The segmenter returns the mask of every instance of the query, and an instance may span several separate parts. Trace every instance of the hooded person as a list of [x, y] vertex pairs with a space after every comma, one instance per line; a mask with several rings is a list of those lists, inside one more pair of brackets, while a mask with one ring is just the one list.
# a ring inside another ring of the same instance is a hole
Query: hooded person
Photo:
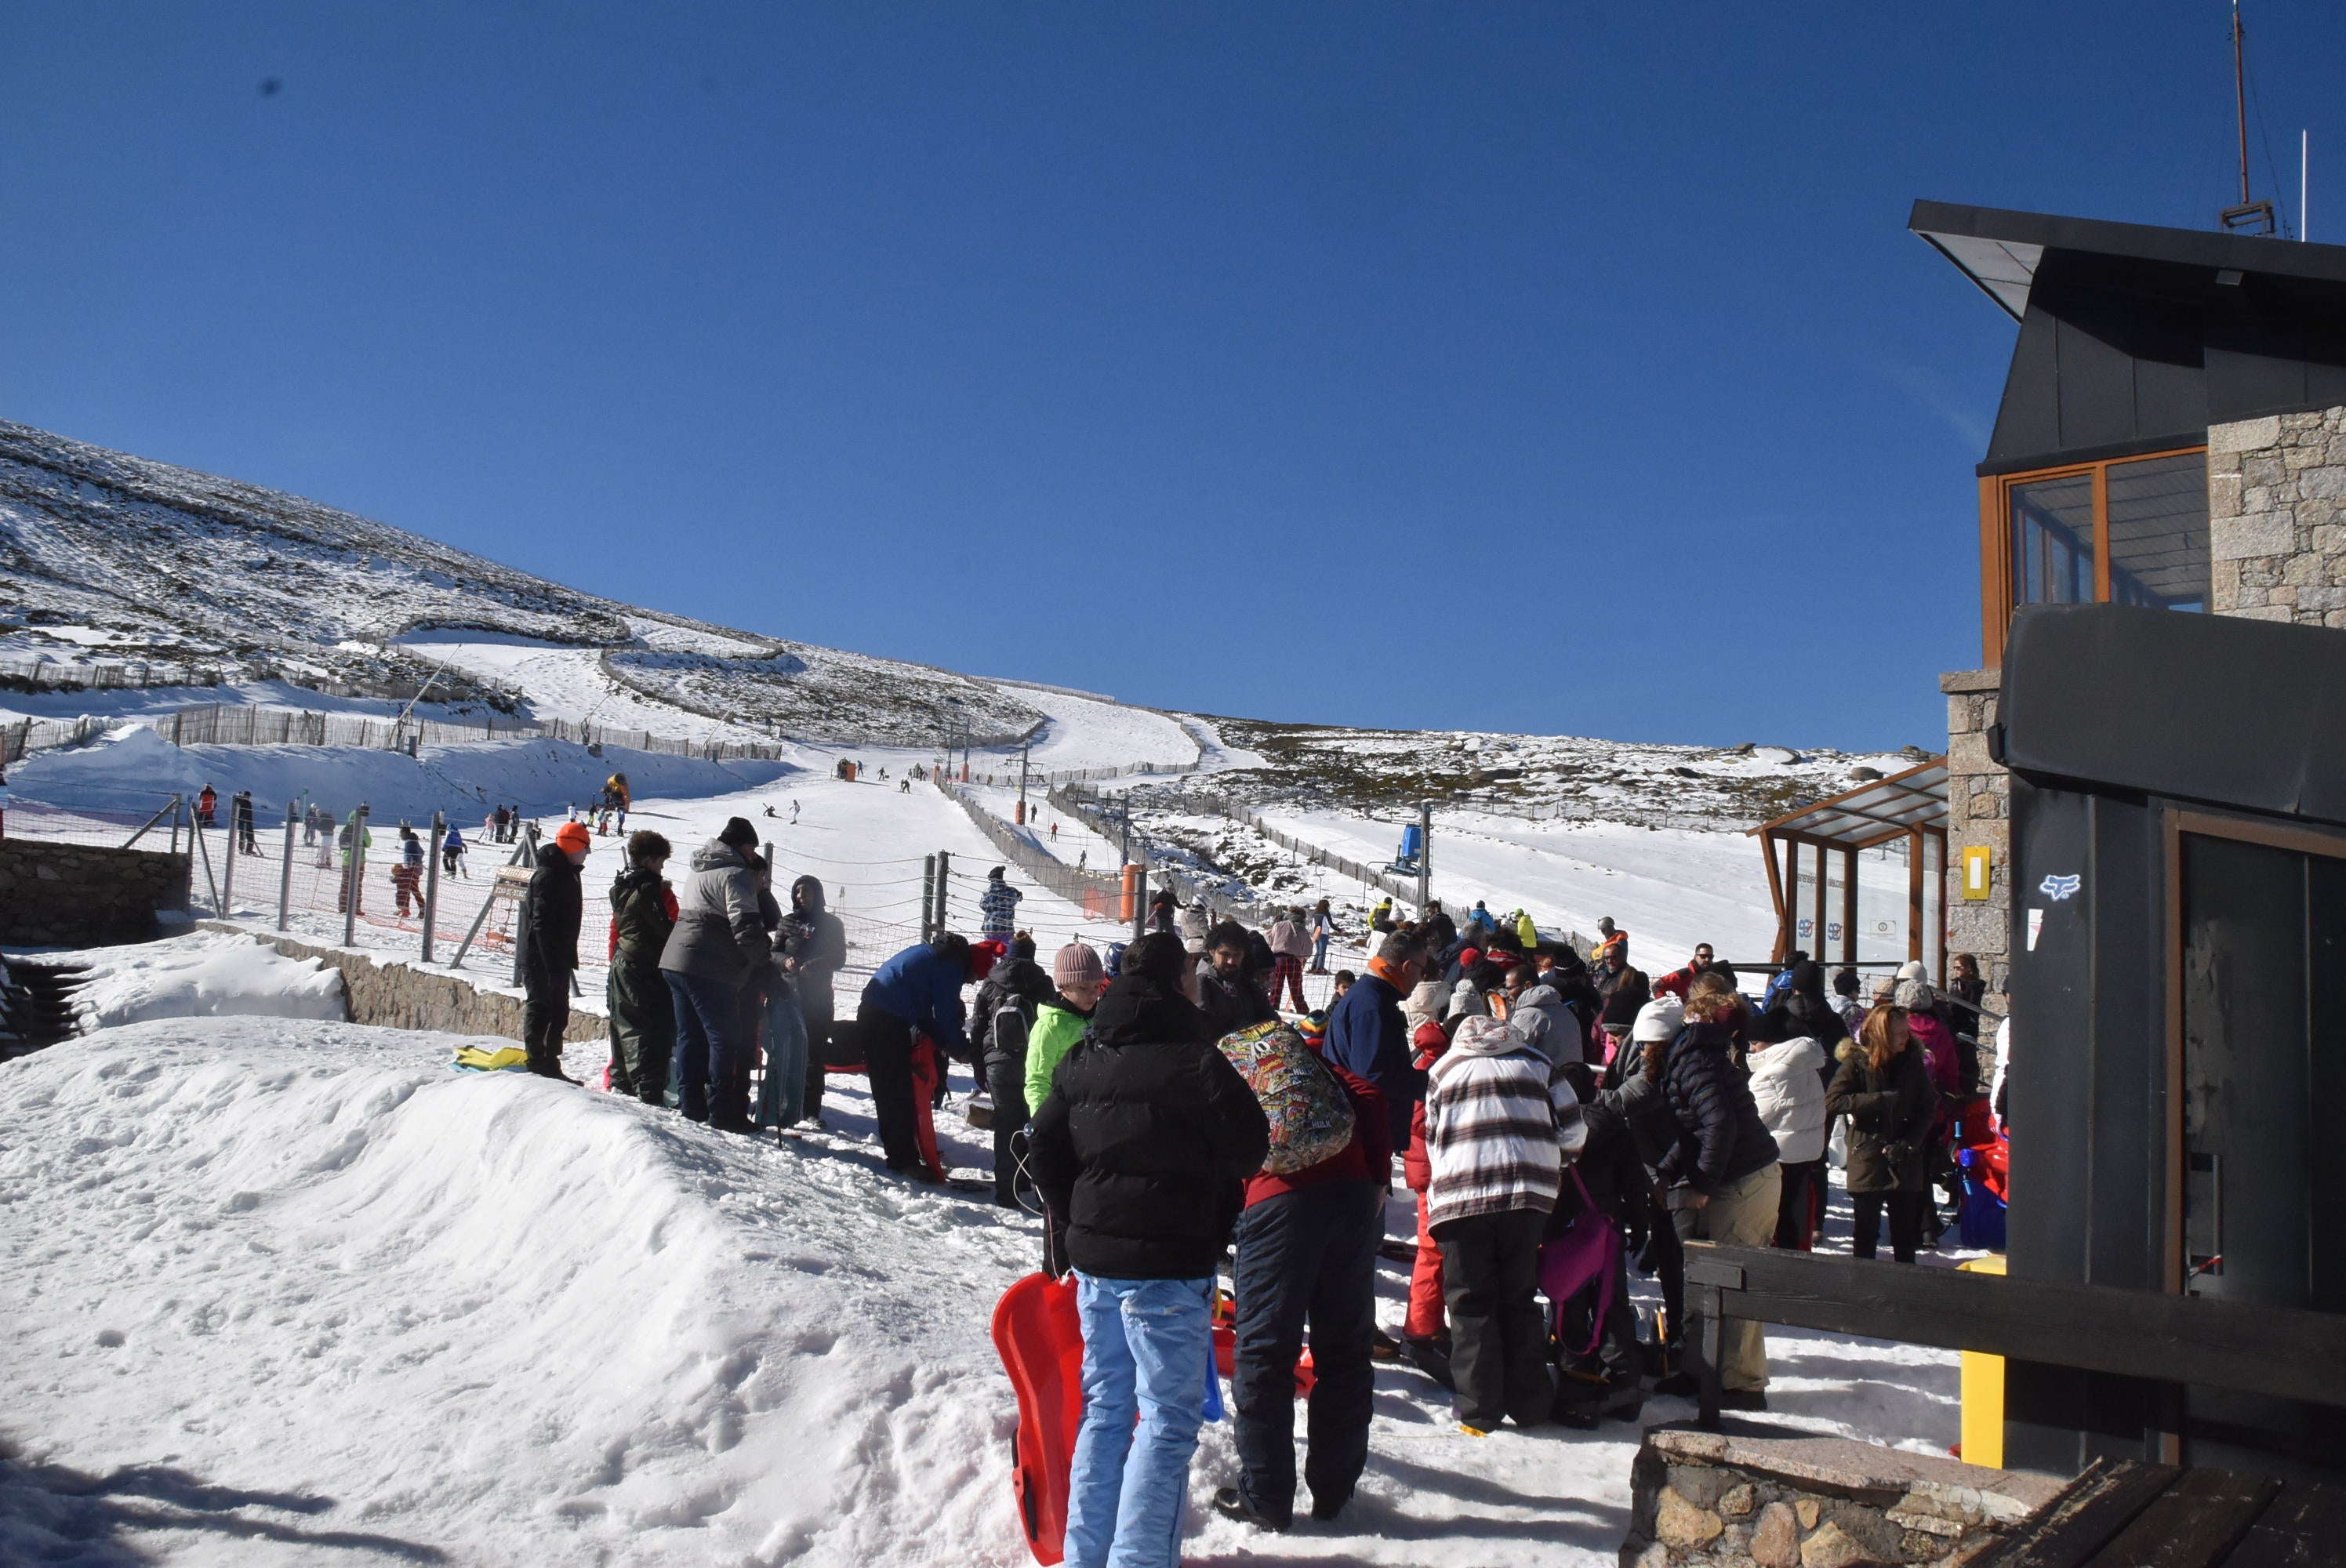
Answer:
[[1212, 1361], [1211, 1316], [1216, 1269], [1239, 1210], [1246, 1179], [1260, 1170], [1270, 1149], [1268, 1120], [1246, 1081], [1211, 1043], [1210, 1026], [1187, 993], [1198, 982], [1178, 940], [1150, 932], [1127, 949], [1121, 972], [1098, 1003], [1089, 1038], [1059, 1064], [1052, 1090], [1034, 1115], [1030, 1157], [1038, 1187], [1052, 1212], [1067, 1217], [1066, 1255], [1075, 1273], [1083, 1344], [1083, 1412], [1070, 1467], [1065, 1560], [1072, 1564], [1176, 1568], [1189, 1463], [1197, 1445]]
[[529, 1072], [576, 1084], [562, 1069], [562, 1047], [568, 1025], [571, 982], [578, 966], [577, 942], [583, 913], [580, 871], [592, 846], [592, 838], [583, 824], [568, 823], [556, 833], [551, 846], [540, 851], [520, 903], [515, 942], [525, 997], [523, 1032]]
[[686, 881], [678, 893], [678, 921], [660, 956], [659, 966], [672, 995], [677, 1025], [678, 1107], [688, 1118], [737, 1133], [754, 1131], [740, 1087], [743, 1054], [752, 1044], [742, 1038], [740, 999], [745, 984], [764, 981], [773, 965], [773, 946], [763, 916], [755, 869], [756, 830], [745, 818], [734, 817], [715, 838], [694, 851]]
[[[1443, 1302], [1441, 1261], [1438, 1247], [1428, 1231], [1424, 1194], [1431, 1176], [1424, 1144], [1423, 1101], [1414, 1104], [1403, 1161], [1405, 1184], [1416, 1196], [1416, 1242], [1403, 1327], [1403, 1344], [1418, 1364], [1446, 1379], [1450, 1344]], [[1438, 980], [1418, 983], [1402, 1004], [1403, 1022], [1410, 1031], [1413, 1066], [1423, 1074], [1445, 1053], [1450, 1040], [1442, 1022], [1449, 994]]]
[[838, 916], [828, 912], [824, 885], [813, 875], [801, 875], [790, 885], [790, 908], [779, 927], [783, 969], [791, 984], [808, 1036], [808, 1060], [800, 1107], [801, 1120], [822, 1125], [821, 1111], [829, 1045], [835, 1021], [834, 977], [848, 955], [843, 926]]
[[943, 1074], [941, 1061], [967, 1055], [961, 995], [964, 984], [985, 978], [995, 949], [974, 945], [958, 933], [945, 932], [932, 942], [905, 948], [882, 963], [864, 987], [855, 1022], [888, 1168], [917, 1181], [941, 1185], [945, 1176], [933, 1133], [932, 1095]]
[[978, 986], [969, 1033], [991, 1100], [995, 1200], [1002, 1207], [1017, 1207], [1017, 1163], [1013, 1144], [1031, 1118], [1024, 1087], [1032, 1035], [1044, 1006], [1056, 999], [1058, 993], [1052, 978], [1035, 961], [1033, 938], [1024, 935], [1014, 938], [1007, 953]]
[[1517, 964], [1508, 969], [1504, 982], [1509, 999], [1507, 1022], [1511, 1027], [1558, 1070], [1581, 1064], [1585, 1040], [1579, 1018], [1565, 1003], [1556, 988], [1547, 984], [1529, 964]]
[[[1828, 997], [1822, 967], [1811, 960], [1791, 965], [1782, 1005], [1790, 1026], [1799, 1034], [1816, 1041], [1829, 1057], [1833, 1047], [1849, 1033], [1847, 1023]], [[1829, 1060], [1824, 1070], [1830, 1073]]]
[[1193, 957], [1203, 954], [1211, 923], [1211, 916], [1203, 899], [1198, 899], [1181, 908], [1177, 918], [1177, 929], [1184, 943], [1185, 949]]
[[[1683, 1005], [1677, 997], [1662, 996], [1649, 1003], [1634, 1019], [1595, 1103], [1617, 1116], [1646, 1174], [1648, 1192], [1662, 1186], [1661, 1166], [1677, 1144], [1679, 1129], [1660, 1086], [1659, 1069], [1669, 1047], [1684, 1029]], [[1647, 1227], [1638, 1268], [1655, 1276], [1664, 1303], [1658, 1324], [1663, 1377], [1656, 1391], [1683, 1396], [1696, 1390], [1692, 1377], [1671, 1367], [1685, 1324], [1683, 1249], [1670, 1216], [1665, 1212]]]
[[675, 1041], [676, 1016], [673, 998], [659, 969], [660, 957], [676, 923], [678, 901], [663, 872], [672, 849], [664, 835], [639, 830], [626, 841], [627, 862], [611, 885], [607, 1013], [611, 1049], [609, 1081], [611, 1091], [656, 1105], [664, 1101]]
[[1429, 1231], [1441, 1248], [1459, 1424], [1469, 1434], [1483, 1436], [1506, 1419], [1529, 1427], [1548, 1420], [1555, 1400], [1545, 1329], [1536, 1299], [1538, 1252], [1546, 1217], [1556, 1206], [1565, 1166], [1577, 1156], [1586, 1137], [1579, 1104], [1567, 1080], [1500, 1021], [1479, 1015], [1463, 1021], [1448, 1049], [1429, 1071], [1424, 1101]]

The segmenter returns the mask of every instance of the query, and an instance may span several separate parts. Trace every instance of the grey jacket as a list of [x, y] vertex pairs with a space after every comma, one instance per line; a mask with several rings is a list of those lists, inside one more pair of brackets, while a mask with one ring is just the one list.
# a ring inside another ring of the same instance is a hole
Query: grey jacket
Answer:
[[771, 963], [773, 946], [763, 920], [755, 876], [745, 856], [730, 846], [713, 840], [694, 851], [688, 876], [678, 891], [678, 921], [660, 954], [660, 969], [738, 984]]
[[1508, 1021], [1514, 1031], [1546, 1058], [1553, 1068], [1571, 1065], [1583, 1061], [1583, 1034], [1579, 1019], [1564, 1002], [1555, 987], [1540, 983], [1525, 991], [1512, 1007]]

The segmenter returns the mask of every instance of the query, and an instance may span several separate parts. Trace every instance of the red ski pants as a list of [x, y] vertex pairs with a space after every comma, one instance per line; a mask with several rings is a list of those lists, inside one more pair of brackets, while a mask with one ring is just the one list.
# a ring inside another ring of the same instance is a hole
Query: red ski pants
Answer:
[[1442, 1333], [1446, 1328], [1442, 1259], [1438, 1245], [1431, 1237], [1427, 1227], [1425, 1194], [1416, 1194], [1416, 1253], [1411, 1278], [1403, 1334], [1412, 1338], [1427, 1338]]

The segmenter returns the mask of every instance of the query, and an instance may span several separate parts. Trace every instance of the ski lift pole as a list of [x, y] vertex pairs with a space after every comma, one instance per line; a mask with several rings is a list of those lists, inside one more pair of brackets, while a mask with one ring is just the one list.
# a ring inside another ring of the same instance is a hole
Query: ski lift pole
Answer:
[[280, 903], [276, 929], [281, 932], [288, 929], [295, 846], [296, 808], [299, 802], [289, 802], [284, 825], [284, 854], [280, 872]]
[[1133, 940], [1137, 942], [1147, 931], [1148, 891], [1148, 876], [1145, 837], [1139, 842], [1133, 921]]
[[441, 860], [441, 847], [445, 832], [444, 811], [435, 810], [431, 826], [427, 852], [426, 879], [423, 911], [423, 931], [420, 959], [427, 966], [434, 961], [434, 928]]

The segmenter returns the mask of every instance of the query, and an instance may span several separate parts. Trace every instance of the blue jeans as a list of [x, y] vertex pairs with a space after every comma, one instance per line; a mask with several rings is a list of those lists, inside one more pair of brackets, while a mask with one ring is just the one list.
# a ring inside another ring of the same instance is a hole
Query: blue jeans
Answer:
[[1331, 937], [1323, 933], [1315, 940], [1312, 960], [1312, 968], [1314, 972], [1321, 972], [1325, 970]]
[[680, 1112], [693, 1121], [739, 1122], [747, 1116], [735, 1086], [740, 985], [694, 974], [665, 970], [661, 971], [672, 994], [677, 1028], [676, 1058]]
[[1077, 1272], [1077, 1302], [1085, 1342], [1082, 1368], [1083, 1416], [1073, 1458], [1064, 1549], [1068, 1568], [1174, 1568], [1178, 1566], [1189, 1461], [1198, 1443], [1210, 1359], [1210, 1278], [1139, 1280], [1099, 1278]]

